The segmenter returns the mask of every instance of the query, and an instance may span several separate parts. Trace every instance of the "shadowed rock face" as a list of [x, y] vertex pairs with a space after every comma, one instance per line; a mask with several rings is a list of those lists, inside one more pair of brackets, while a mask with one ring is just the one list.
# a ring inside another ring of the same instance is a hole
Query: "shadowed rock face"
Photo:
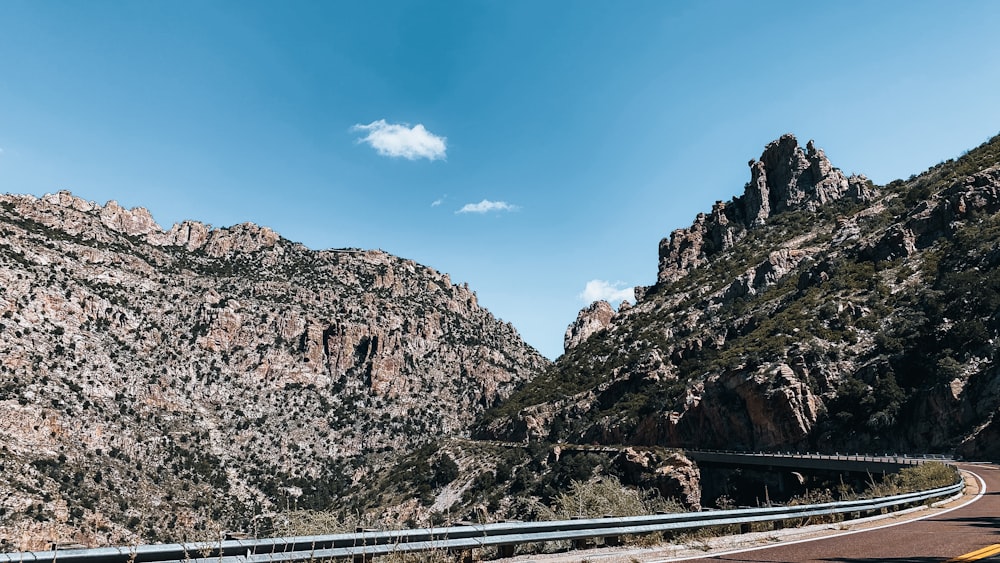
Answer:
[[145, 209], [125, 209], [113, 202], [101, 206], [62, 192], [42, 197], [0, 195], [0, 475], [0, 537], [13, 539], [18, 549], [46, 547], [49, 541], [75, 541], [87, 544], [123, 544], [211, 537], [211, 529], [250, 529], [254, 515], [288, 507], [326, 508], [349, 484], [386, 463], [378, 459], [443, 435], [465, 435], [474, 417], [549, 364], [521, 340], [514, 328], [478, 306], [474, 292], [432, 269], [379, 251], [343, 250], [314, 251], [284, 239], [270, 229], [249, 223], [221, 229], [190, 221], [163, 230]]
[[971, 436], [957, 448], [956, 453], [963, 458], [973, 460], [989, 460], [995, 462], [1000, 461], [1000, 421], [994, 413], [975, 435]]
[[[995, 458], [1000, 381], [995, 367], [1000, 339], [1000, 251], [1000, 136], [955, 161], [946, 161], [920, 175], [877, 188], [861, 176], [844, 176], [811, 141], [802, 149], [792, 135], [768, 143], [759, 159], [750, 161], [750, 180], [739, 197], [718, 203], [660, 242], [657, 283], [636, 289], [637, 304], [613, 316], [596, 332], [570, 349], [553, 366], [480, 421], [478, 434], [502, 439], [705, 448], [964, 452], [966, 456]], [[584, 324], [592, 312], [581, 312]]]

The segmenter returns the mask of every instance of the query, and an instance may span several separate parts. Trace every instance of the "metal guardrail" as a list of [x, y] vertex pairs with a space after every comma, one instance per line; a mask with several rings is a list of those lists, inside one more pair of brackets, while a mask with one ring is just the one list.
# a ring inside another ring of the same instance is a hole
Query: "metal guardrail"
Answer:
[[964, 488], [963, 482], [946, 487], [880, 498], [807, 505], [625, 517], [538, 522], [513, 522], [405, 530], [364, 532], [345, 534], [178, 544], [146, 545], [129, 548], [105, 548], [0, 554], [0, 563], [239, 563], [296, 562], [347, 559], [362, 561], [381, 555], [429, 551], [464, 551], [497, 546], [502, 556], [513, 555], [513, 547], [520, 544], [567, 540], [577, 542], [603, 537], [606, 544], [616, 544], [621, 536], [696, 529], [705, 527], [737, 525], [849, 513], [865, 513], [890, 507], [919, 503], [956, 494]]
[[879, 461], [909, 465], [917, 465], [930, 461], [949, 462], [955, 459], [943, 454], [925, 454], [915, 455], [894, 453], [876, 454], [863, 454], [859, 453], [849, 454], [834, 453], [834, 454], [791, 452], [771, 451], [753, 452], [734, 450], [704, 449], [684, 449], [685, 454], [694, 453], [734, 455], [745, 458], [786, 458], [832, 460]]
[[699, 463], [713, 463], [745, 466], [752, 465], [820, 470], [852, 471], [859, 472], [897, 472], [905, 468], [922, 464], [928, 461], [940, 461], [947, 462], [952, 460], [941, 455], [913, 456], [887, 453], [883, 455], [871, 454], [833, 454], [778, 452], [745, 452], [721, 450], [685, 450], [685, 455], [690, 459]]

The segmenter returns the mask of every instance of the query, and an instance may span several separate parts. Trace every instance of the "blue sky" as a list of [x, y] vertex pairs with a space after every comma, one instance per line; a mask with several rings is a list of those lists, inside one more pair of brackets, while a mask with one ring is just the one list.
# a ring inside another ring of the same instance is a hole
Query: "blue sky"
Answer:
[[563, 331], [585, 305], [585, 288], [623, 288], [655, 282], [658, 241], [719, 201], [741, 194], [749, 175], [746, 162], [786, 131], [817, 142], [835, 165], [885, 184], [962, 153], [1000, 131], [1000, 2], [719, 2], [473, 1], [404, 2], [40, 1], [1, 0], [0, 16], [0, 192], [41, 194], [66, 188], [86, 199], [148, 208], [163, 227], [188, 218], [223, 226], [251, 220], [316, 249], [346, 247], [377, 248], [432, 266], [475, 289], [483, 306], [515, 325], [527, 341], [552, 359], [562, 352]]

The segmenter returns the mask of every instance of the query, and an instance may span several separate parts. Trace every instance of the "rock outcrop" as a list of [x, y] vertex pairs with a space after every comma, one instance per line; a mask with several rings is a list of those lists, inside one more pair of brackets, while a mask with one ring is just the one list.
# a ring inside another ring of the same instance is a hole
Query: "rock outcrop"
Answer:
[[609, 327], [616, 313], [610, 303], [604, 300], [599, 300], [594, 302], [589, 306], [580, 311], [575, 322], [569, 325], [564, 336], [564, 349], [568, 351], [586, 340], [595, 333]]
[[768, 287], [773, 285], [795, 270], [801, 262], [809, 257], [811, 251], [815, 253], [815, 249], [783, 249], [774, 251], [769, 254], [766, 260], [736, 277], [723, 294], [723, 299], [727, 301], [754, 295]]
[[717, 201], [709, 215], [699, 213], [691, 227], [673, 231], [668, 239], [661, 240], [659, 247], [659, 268], [658, 283], [667, 283], [678, 280], [691, 270], [707, 263], [709, 256], [730, 249], [745, 233], [745, 229], [730, 219], [729, 214], [738, 215], [737, 211], [726, 211], [733, 206]]
[[618, 465], [628, 481], [637, 483], [642, 488], [656, 490], [665, 498], [677, 498], [690, 510], [701, 510], [700, 472], [696, 464], [679, 452], [673, 451], [669, 452], [646, 449], [625, 448], [619, 458]]
[[989, 460], [995, 463], [1000, 461], [1000, 419], [994, 414], [989, 417], [987, 422], [979, 427], [976, 433], [970, 436], [957, 448], [956, 453], [963, 458], [973, 460]]

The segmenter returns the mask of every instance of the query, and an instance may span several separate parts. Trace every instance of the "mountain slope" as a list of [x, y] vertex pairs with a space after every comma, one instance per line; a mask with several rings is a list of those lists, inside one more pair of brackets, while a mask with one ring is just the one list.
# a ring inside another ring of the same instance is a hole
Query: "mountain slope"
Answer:
[[4, 548], [44, 548], [49, 541], [74, 541], [90, 545], [215, 538], [222, 528], [257, 532], [276, 510], [326, 507], [355, 481], [391, 461], [391, 456], [442, 435], [466, 435], [473, 418], [550, 363], [522, 341], [513, 327], [478, 306], [475, 294], [432, 269], [377, 251], [343, 250], [313, 251], [250, 223], [219, 230], [191, 221], [163, 231], [144, 209], [125, 210], [113, 202], [101, 207], [63, 192], [42, 197], [2, 195], [0, 203], [0, 475], [0, 538], [11, 538]]
[[590, 337], [567, 339], [568, 350], [554, 365], [480, 420], [477, 435], [488, 438], [618, 444], [765, 449], [956, 451], [975, 456], [1000, 456], [995, 436], [1000, 425], [994, 416], [1000, 403], [1000, 383], [995, 364], [1000, 326], [1000, 252], [1000, 138], [995, 138], [957, 160], [944, 162], [917, 176], [878, 188], [861, 176], [845, 177], [811, 142], [803, 149], [792, 135], [786, 135], [768, 145], [759, 160], [750, 160], [751, 177], [741, 196], [722, 203], [661, 242], [657, 284], [636, 290], [637, 302], [596, 325], [585, 311], [577, 322]]

